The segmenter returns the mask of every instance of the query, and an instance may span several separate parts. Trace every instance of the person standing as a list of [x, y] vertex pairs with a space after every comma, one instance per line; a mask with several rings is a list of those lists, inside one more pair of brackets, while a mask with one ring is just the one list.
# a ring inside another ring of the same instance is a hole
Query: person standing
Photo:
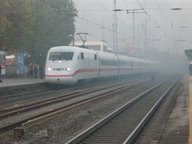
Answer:
[[188, 69], [189, 67], [189, 73], [192, 77], [192, 62], [190, 62]]
[[35, 79], [37, 79], [38, 71], [38, 65], [36, 63], [34, 66], [34, 75]]
[[31, 62], [28, 67], [28, 74], [29, 78], [33, 78], [33, 64]]
[[2, 82], [1, 75], [2, 70], [2, 66], [0, 64], [0, 82]]

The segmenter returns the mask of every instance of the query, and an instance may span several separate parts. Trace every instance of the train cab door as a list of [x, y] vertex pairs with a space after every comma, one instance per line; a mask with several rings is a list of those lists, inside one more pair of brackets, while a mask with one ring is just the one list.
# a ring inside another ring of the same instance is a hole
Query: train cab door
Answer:
[[85, 54], [82, 52], [80, 52], [80, 66], [81, 78], [79, 79], [85, 79], [85, 68], [86, 70], [85, 63]]
[[96, 77], [99, 78], [100, 76], [100, 58], [98, 53], [97, 51], [94, 57], [94, 59], [95, 59], [97, 64], [96, 65], [97, 74]]

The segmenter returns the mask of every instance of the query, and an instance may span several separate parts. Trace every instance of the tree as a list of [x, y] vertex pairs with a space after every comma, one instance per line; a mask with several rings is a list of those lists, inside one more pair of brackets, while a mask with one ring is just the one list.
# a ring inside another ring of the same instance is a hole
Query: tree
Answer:
[[55, 0], [57, 1], [49, 0], [32, 0], [34, 1], [29, 0], [30, 4], [29, 14], [28, 19], [29, 23], [28, 24], [27, 31], [26, 29], [27, 34], [26, 34], [29, 39], [29, 43], [28, 52], [29, 52], [32, 59], [37, 61], [41, 57], [37, 54], [37, 50], [41, 56], [46, 57], [45, 56], [46, 54], [48, 49], [53, 46], [62, 45], [67, 45], [70, 43], [71, 39], [70, 35], [74, 33], [75, 26], [74, 25], [74, 5], [72, 1], [70, 0]]
[[0, 16], [0, 23], [1, 45], [1, 49], [3, 50], [14, 51], [22, 45], [23, 45], [22, 39], [23, 37], [22, 33], [24, 32], [25, 17], [25, 13], [22, 1], [4, 0], [0, 0], [1, 1], [0, 10], [1, 15]]
[[10, 0], [0, 0], [1, 3], [0, 8], [0, 40], [2, 45], [4, 50], [5, 48], [9, 53], [13, 53], [20, 50], [25, 51], [30, 61], [35, 61], [39, 63], [44, 63], [40, 60], [44, 60], [48, 49], [53, 46], [62, 45], [68, 45], [72, 39], [72, 38], [68, 36], [74, 34], [75, 29], [74, 22], [75, 13], [75, 8], [74, 3], [70, 0]]

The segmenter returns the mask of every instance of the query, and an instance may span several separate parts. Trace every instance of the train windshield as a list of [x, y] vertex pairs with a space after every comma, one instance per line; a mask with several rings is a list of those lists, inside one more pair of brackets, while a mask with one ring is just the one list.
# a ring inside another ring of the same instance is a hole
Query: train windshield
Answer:
[[52, 61], [57, 60], [72, 60], [74, 53], [72, 52], [50, 52], [49, 59], [50, 60], [54, 60]]

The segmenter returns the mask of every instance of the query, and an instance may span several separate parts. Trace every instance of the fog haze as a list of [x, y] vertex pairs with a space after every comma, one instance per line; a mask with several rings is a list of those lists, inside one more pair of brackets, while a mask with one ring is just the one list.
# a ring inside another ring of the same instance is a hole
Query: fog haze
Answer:
[[[190, 49], [192, 44], [192, 22], [191, 18], [192, 14], [192, 1], [188, 0], [116, 0], [116, 9], [122, 10], [116, 12], [117, 18], [117, 37], [118, 49], [125, 49], [129, 51], [129, 55], [140, 57], [144, 57], [150, 59], [155, 59], [161, 61], [163, 69], [167, 69], [167, 71], [174, 72], [176, 71], [181, 72], [187, 72], [187, 69], [189, 61], [186, 57], [184, 51], [186, 49]], [[74, 0], [75, 5], [78, 11], [78, 16], [75, 18], [76, 22], [76, 33], [80, 32], [84, 32], [88, 33], [87, 40], [105, 40], [111, 48], [113, 45], [113, 41], [114, 5], [114, 0]], [[142, 9], [134, 12], [143, 12], [141, 13], [134, 13], [134, 22], [133, 17], [132, 9]], [[130, 12], [127, 15], [127, 10]], [[75, 38], [78, 39], [77, 35]]]

